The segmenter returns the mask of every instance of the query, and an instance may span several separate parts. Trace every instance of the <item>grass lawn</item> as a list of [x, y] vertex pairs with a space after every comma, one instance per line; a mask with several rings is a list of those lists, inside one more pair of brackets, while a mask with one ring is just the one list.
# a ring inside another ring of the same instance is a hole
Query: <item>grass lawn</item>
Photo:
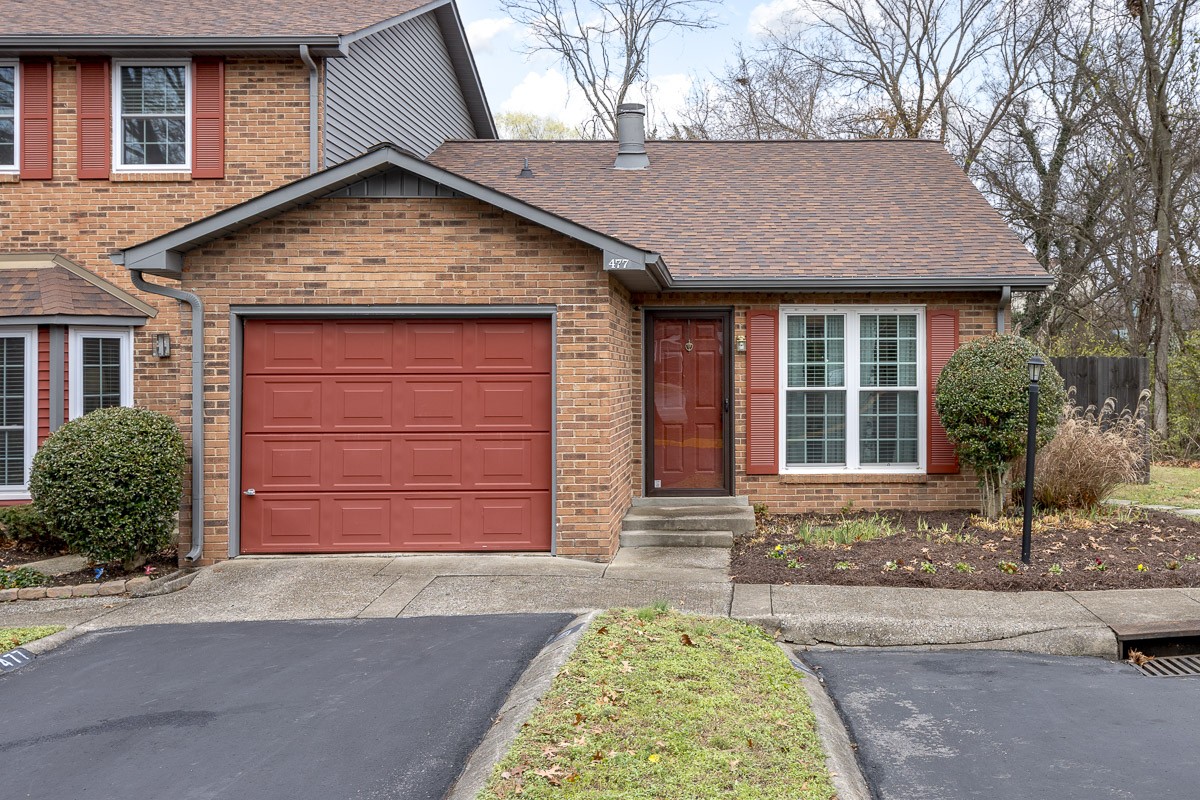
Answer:
[[1130, 484], [1120, 487], [1113, 493], [1112, 498], [1146, 504], [1159, 505], [1171, 505], [1188, 508], [1200, 508], [1200, 468], [1187, 467], [1151, 466], [1151, 482], [1145, 485]]
[[835, 797], [799, 673], [763, 631], [731, 620], [698, 618], [656, 608], [611, 611], [596, 619], [495, 772], [479, 800], [510, 798], [620, 798], [624, 800], [665, 800], [719, 797], [771, 800], [827, 799]]
[[37, 626], [35, 627], [18, 627], [0, 628], [0, 652], [6, 652], [29, 642], [45, 637], [62, 630], [63, 626]]

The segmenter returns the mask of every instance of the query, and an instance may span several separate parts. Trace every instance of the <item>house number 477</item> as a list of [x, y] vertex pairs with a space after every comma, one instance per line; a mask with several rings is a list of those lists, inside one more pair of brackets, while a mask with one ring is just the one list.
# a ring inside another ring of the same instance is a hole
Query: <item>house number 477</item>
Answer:
[[621, 258], [611, 258], [608, 262], [607, 270], [622, 270], [631, 268], [632, 264], [631, 259]]

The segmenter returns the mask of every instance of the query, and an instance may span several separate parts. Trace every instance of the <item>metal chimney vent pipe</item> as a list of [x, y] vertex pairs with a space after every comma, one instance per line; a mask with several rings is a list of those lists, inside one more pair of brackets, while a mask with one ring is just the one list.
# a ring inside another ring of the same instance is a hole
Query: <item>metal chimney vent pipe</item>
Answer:
[[614, 165], [615, 170], [636, 170], [649, 168], [649, 162], [645, 145], [645, 105], [634, 103], [623, 103], [618, 106], [617, 117], [618, 152]]

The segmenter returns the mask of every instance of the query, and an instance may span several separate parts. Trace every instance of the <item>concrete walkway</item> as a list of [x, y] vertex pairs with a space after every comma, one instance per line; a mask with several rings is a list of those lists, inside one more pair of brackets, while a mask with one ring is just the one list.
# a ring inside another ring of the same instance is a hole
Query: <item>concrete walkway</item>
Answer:
[[244, 557], [203, 569], [186, 590], [158, 597], [23, 601], [0, 606], [0, 627], [53, 623], [86, 630], [148, 624], [253, 620], [374, 618], [509, 613], [583, 612], [600, 608], [647, 605], [661, 600], [682, 611], [745, 619], [799, 645], [965, 647], [1116, 658], [1119, 651], [1113, 629], [1138, 624], [1200, 623], [1200, 588], [1056, 593], [1040, 592], [1013, 593], [869, 587], [734, 585], [727, 580], [728, 550], [635, 548], [621, 550], [610, 565], [539, 555], [472, 555], [369, 557]]

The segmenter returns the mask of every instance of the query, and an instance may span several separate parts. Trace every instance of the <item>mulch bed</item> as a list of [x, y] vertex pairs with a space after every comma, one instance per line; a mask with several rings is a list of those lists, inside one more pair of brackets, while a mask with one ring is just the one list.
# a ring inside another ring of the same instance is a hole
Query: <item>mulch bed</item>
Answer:
[[[57, 576], [51, 576], [47, 586], [69, 586], [132, 578], [147, 575], [152, 578], [158, 578], [175, 571], [179, 567], [175, 548], [169, 548], [153, 556], [145, 566], [129, 571], [124, 570], [119, 562], [93, 565], [81, 570]], [[22, 544], [0, 539], [0, 569], [19, 566], [65, 554], [65, 551], [49, 552], [28, 547]], [[98, 578], [95, 571], [99, 568], [104, 569]], [[149, 573], [146, 569], [147, 566], [153, 568]]]
[[[1093, 512], [1040, 515], [1034, 527], [1031, 567], [1020, 565], [1021, 517], [990, 524], [969, 512], [890, 512], [840, 515], [759, 515], [757, 531], [741, 535], [735, 540], [730, 569], [736, 583], [808, 584], [997, 590], [1001, 591], [1048, 590], [1052, 591], [1200, 586], [1200, 523], [1172, 514], [1135, 509], [1107, 507]], [[847, 521], [887, 522], [895, 532], [876, 538], [843, 544], [807, 543], [797, 535], [807, 524], [827, 530]]]

